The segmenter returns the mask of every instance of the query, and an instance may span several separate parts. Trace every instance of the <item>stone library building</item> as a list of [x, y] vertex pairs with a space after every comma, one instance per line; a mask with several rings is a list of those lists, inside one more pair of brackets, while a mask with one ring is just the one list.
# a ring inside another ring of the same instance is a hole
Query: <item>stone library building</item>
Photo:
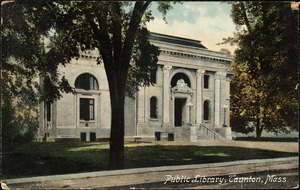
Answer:
[[[157, 72], [152, 75], [155, 85], [147, 87], [140, 87], [134, 98], [125, 97], [125, 140], [130, 141], [136, 140], [149, 141], [188, 141], [195, 142], [203, 140], [231, 140], [231, 131], [229, 119], [230, 101], [230, 79], [232, 73], [229, 67], [232, 58], [224, 53], [207, 49], [200, 41], [156, 33], [151, 33], [150, 42], [159, 47], [161, 52], [158, 58]], [[50, 141], [68, 140], [95, 141], [108, 140], [110, 135], [111, 114], [109, 88], [103, 64], [97, 65], [96, 63], [98, 52], [88, 51], [82, 53], [79, 59], [75, 59], [65, 66], [59, 67], [59, 73], [63, 74], [74, 89], [75, 93], [63, 94], [62, 98], [53, 103], [45, 102], [41, 103], [39, 107], [40, 114], [38, 135], [39, 139]]]

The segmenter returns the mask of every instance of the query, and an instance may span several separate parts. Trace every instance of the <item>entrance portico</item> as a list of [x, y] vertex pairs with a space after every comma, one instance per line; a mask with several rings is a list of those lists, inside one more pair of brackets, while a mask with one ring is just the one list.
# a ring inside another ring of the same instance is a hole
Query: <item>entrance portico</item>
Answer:
[[172, 100], [171, 107], [171, 113], [170, 115], [172, 119], [170, 120], [172, 121], [171, 126], [178, 127], [184, 126], [185, 125], [191, 122], [190, 119], [191, 117], [189, 109], [187, 106], [192, 100], [192, 89], [188, 87], [187, 83], [182, 79], [179, 79], [176, 86], [171, 89], [171, 94], [172, 92], [171, 99]]

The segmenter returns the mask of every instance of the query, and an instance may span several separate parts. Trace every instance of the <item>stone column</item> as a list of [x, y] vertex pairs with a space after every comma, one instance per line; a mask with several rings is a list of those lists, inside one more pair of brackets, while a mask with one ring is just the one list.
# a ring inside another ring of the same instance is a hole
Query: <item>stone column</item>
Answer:
[[229, 128], [230, 126], [230, 78], [227, 78], [225, 79], [226, 83], [226, 96], [225, 94], [226, 100], [225, 98], [225, 103], [228, 107], [226, 116], [227, 120], [226, 126], [227, 125]]
[[198, 69], [197, 72], [197, 79], [196, 96], [196, 124], [202, 124], [202, 115], [203, 105], [202, 99], [203, 84], [202, 86], [203, 80], [203, 76], [205, 72], [205, 70]]
[[138, 94], [137, 99], [137, 119], [138, 123], [143, 123], [147, 122], [145, 120], [145, 114], [146, 110], [144, 109], [146, 109], [145, 104], [147, 101], [145, 98], [145, 89], [144, 87], [140, 87], [138, 92], [136, 93]]
[[221, 79], [223, 79], [226, 75], [226, 73], [221, 72], [217, 72], [215, 76], [215, 107], [215, 127], [220, 127], [221, 125], [221, 118], [220, 118], [222, 114], [221, 113], [222, 109], [221, 100]]
[[165, 65], [163, 68], [163, 109], [162, 107], [163, 113], [163, 127], [168, 127], [170, 124], [170, 89], [170, 71], [172, 67], [172, 66]]
[[146, 88], [144, 87], [140, 87], [138, 92], [137, 93], [137, 113], [136, 112], [137, 116], [136, 134], [135, 135], [139, 136], [143, 136], [148, 134], [147, 127], [148, 129], [147, 121], [147, 117], [146, 113], [147, 109], [146, 103], [147, 105]]
[[190, 128], [190, 141], [193, 142], [197, 142], [197, 131], [198, 127], [193, 126], [191, 127]]

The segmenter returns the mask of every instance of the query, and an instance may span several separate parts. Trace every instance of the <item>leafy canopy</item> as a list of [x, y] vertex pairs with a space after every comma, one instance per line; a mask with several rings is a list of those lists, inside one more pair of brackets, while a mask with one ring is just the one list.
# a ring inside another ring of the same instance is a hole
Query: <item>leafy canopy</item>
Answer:
[[297, 129], [298, 102], [297, 99], [297, 72], [298, 54], [297, 14], [291, 10], [290, 3], [284, 2], [239, 2], [232, 4], [232, 18], [237, 27], [238, 31], [233, 38], [225, 39], [225, 43], [237, 43], [238, 47], [235, 53], [235, 59], [231, 66], [235, 74], [232, 80], [231, 86], [232, 106], [232, 116], [231, 120], [233, 129], [237, 131], [248, 132], [252, 130], [247, 123], [253, 122], [258, 138], [261, 134], [262, 130], [277, 132], [284, 131], [288, 128], [293, 129]]

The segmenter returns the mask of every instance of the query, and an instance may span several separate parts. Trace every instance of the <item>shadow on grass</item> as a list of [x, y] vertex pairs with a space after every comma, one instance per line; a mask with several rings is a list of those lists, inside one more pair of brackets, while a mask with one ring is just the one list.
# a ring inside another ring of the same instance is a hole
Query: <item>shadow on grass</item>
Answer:
[[235, 147], [225, 146], [213, 146], [209, 147], [197, 146], [164, 146], [159, 145], [155, 146], [148, 146], [142, 147], [142, 152], [140, 147], [134, 147], [126, 149], [126, 168], [132, 168], [145, 167], [166, 166], [178, 165], [199, 164], [209, 163], [224, 162], [240, 160], [261, 159], [282, 157], [297, 156], [297, 153], [290, 153], [267, 150], [248, 148]]
[[79, 142], [65, 143], [56, 143], [38, 142], [40, 143], [16, 144], [12, 149], [3, 152], [3, 176], [6, 178], [25, 177], [36, 176], [50, 175], [74, 173], [87, 172], [99, 170], [107, 170], [108, 156], [109, 152], [107, 143], [83, 143]]
[[251, 137], [236, 137], [235, 140], [240, 141], [257, 141], [274, 142], [299, 142], [299, 138], [294, 138], [288, 137], [290, 138], [280, 137], [263, 137], [259, 138]]
[[[10, 149], [6, 149], [3, 153], [3, 175], [5, 179], [12, 178], [62, 174], [86, 172], [99, 171], [107, 170], [109, 152], [108, 143], [91, 143], [74, 142], [70, 143], [37, 143], [19, 144]], [[177, 146], [149, 145], [133, 144], [125, 149], [125, 160], [126, 168], [132, 168], [181, 165], [210, 163], [254, 159], [258, 159], [282, 157], [298, 156], [298, 153], [289, 153], [266, 150], [235, 147], [216, 146], [212, 147], [192, 146]]]

